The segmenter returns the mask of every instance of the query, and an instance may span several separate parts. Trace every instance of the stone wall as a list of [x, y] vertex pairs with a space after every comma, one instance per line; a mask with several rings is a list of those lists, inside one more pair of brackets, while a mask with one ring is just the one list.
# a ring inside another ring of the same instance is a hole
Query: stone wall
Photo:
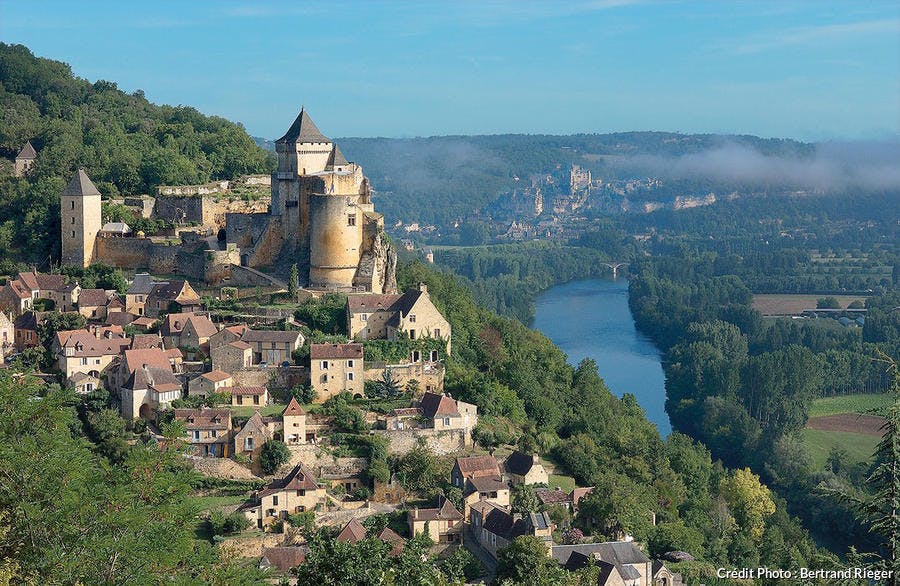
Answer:
[[375, 433], [382, 435], [389, 440], [388, 452], [392, 454], [405, 454], [417, 445], [420, 439], [424, 439], [425, 443], [435, 454], [444, 455], [455, 453], [464, 450], [466, 446], [466, 430], [462, 429], [446, 430], [423, 429], [395, 430], [376, 430]]
[[229, 181], [218, 181], [200, 185], [161, 186], [157, 187], [158, 195], [163, 196], [168, 196], [172, 195], [179, 196], [193, 196], [223, 192], [229, 189]]
[[296, 366], [291, 366], [285, 368], [253, 367], [237, 370], [230, 372], [234, 380], [234, 386], [265, 386], [272, 390], [288, 389], [299, 384], [307, 384], [309, 380], [309, 371], [306, 367]]

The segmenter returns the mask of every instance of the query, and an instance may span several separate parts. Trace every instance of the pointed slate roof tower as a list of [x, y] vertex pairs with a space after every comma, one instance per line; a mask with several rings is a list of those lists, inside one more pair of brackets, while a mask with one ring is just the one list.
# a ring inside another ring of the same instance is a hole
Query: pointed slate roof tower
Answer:
[[37, 154], [33, 146], [28, 140], [16, 157], [16, 159], [32, 160], [37, 158]]
[[101, 195], [99, 191], [90, 179], [84, 170], [81, 167], [60, 195], [65, 196], [84, 196]]
[[349, 163], [342, 153], [340, 149], [337, 144], [334, 144], [326, 165], [326, 170], [330, 170], [337, 166], [342, 166], [349, 165]]
[[299, 114], [285, 135], [278, 140], [279, 143], [288, 143], [292, 142], [301, 143], [331, 143], [331, 139], [322, 134], [305, 110], [303, 106]]

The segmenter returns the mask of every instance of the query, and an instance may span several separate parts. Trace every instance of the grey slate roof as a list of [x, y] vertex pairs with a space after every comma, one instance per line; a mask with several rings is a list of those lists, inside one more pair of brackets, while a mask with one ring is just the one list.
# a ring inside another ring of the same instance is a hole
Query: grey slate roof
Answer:
[[521, 476], [525, 476], [531, 469], [534, 464], [533, 456], [515, 450], [507, 459], [504, 465], [507, 473], [514, 474]]
[[348, 165], [349, 163], [342, 153], [340, 149], [337, 144], [334, 144], [330, 155], [326, 164], [326, 169], [331, 168], [335, 166], [339, 166]]
[[16, 159], [36, 159], [37, 154], [33, 146], [29, 140], [26, 143], [16, 157]]
[[75, 175], [63, 191], [61, 195], [66, 196], [79, 196], [100, 195], [99, 191], [83, 169], [79, 169]]
[[330, 143], [330, 139], [321, 133], [309, 116], [303, 107], [298, 116], [285, 135], [276, 142], [307, 142]]
[[137, 273], [131, 285], [127, 291], [128, 294], [141, 294], [146, 295], [150, 293], [154, 284], [151, 277], [148, 273]]
[[[619, 566], [623, 566], [631, 564], [644, 564], [651, 560], [631, 542], [618, 541], [614, 542], [593, 543], [576, 545], [566, 545], [554, 546], [551, 551], [551, 555], [561, 564], [570, 569], [578, 569], [569, 567], [569, 558], [576, 554], [580, 554], [583, 558], [594, 557], [599, 560]], [[576, 561], [572, 560], [574, 566], [579, 565]], [[623, 569], [619, 572], [624, 574]]]

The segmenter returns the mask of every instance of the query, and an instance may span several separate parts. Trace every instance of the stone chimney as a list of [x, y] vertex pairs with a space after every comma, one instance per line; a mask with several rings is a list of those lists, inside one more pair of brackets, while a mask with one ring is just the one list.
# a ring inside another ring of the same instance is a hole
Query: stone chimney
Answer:
[[419, 292], [428, 293], [427, 286], [424, 282], [420, 282], [418, 285]]
[[417, 507], [413, 509], [413, 521], [418, 520], [419, 514], [419, 510]]

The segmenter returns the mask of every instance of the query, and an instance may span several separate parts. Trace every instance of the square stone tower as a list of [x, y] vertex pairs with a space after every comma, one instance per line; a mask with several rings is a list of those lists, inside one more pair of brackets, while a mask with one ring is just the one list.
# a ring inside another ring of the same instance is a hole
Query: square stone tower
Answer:
[[79, 170], [61, 194], [61, 233], [62, 251], [61, 260], [62, 264], [86, 267], [91, 264], [95, 254], [96, 239], [102, 225], [101, 194], [83, 169]]

